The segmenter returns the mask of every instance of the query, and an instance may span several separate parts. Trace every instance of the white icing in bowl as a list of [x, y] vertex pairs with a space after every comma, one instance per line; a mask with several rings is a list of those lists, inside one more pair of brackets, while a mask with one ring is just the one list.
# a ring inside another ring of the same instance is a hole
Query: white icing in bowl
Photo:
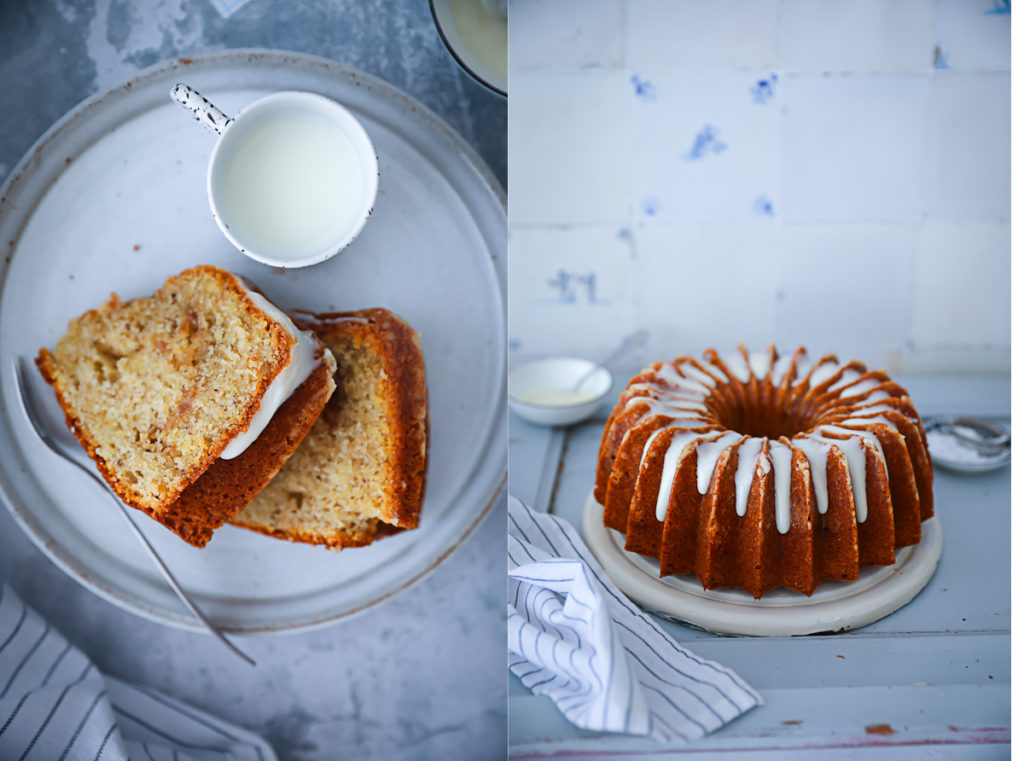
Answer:
[[[528, 421], [542, 425], [563, 426], [577, 423], [591, 416], [598, 408], [613, 384], [612, 374], [605, 368], [585, 359], [565, 358], [552, 358], [527, 363], [516, 368], [509, 374], [509, 405], [514, 412]], [[575, 383], [588, 374], [579, 391], [573, 391]]]

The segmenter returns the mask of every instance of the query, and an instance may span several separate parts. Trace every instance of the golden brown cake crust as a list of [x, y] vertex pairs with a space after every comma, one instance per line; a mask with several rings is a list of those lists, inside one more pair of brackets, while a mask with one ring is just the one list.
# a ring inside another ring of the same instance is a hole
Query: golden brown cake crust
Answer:
[[[167, 491], [158, 503], [140, 498], [96, 450], [96, 444], [70, 404], [53, 354], [45, 348], [40, 350], [37, 365], [43, 376], [54, 389], [68, 426], [85, 449], [115, 493], [128, 505], [139, 509], [177, 533], [190, 544], [201, 547], [208, 542], [214, 530], [243, 508], [273, 477], [315, 421], [333, 391], [333, 357], [326, 356], [322, 345], [319, 350], [320, 363], [280, 408], [255, 442], [242, 454], [230, 461], [218, 458], [230, 441], [248, 428], [271, 382], [289, 362], [293, 340], [287, 330], [257, 307], [233, 274], [216, 267], [203, 265], [185, 271], [168, 279], [160, 291], [166, 291], [187, 278], [198, 276], [211, 278], [218, 288], [240, 297], [246, 311], [273, 338], [278, 348], [276, 365], [260, 381], [257, 392], [233, 425], [226, 429], [210, 445], [201, 466], [182, 476], [175, 488]], [[83, 315], [79, 320], [126, 307], [134, 302], [121, 302], [115, 293], [108, 303]]]
[[243, 518], [235, 518], [233, 524], [278, 539], [299, 543], [322, 545], [333, 550], [366, 546], [377, 539], [402, 532], [407, 529], [379, 521], [373, 524], [366, 531], [339, 531], [333, 534], [291, 530], [287, 531], [247, 521]]
[[[291, 312], [292, 319], [303, 329], [311, 329], [329, 346], [340, 340], [357, 344], [381, 360], [388, 430], [386, 459], [387, 475], [383, 482], [387, 493], [385, 513], [359, 528], [338, 527], [329, 531], [314, 531], [293, 526], [285, 528], [244, 511], [232, 520], [235, 525], [288, 541], [325, 545], [333, 549], [364, 546], [381, 537], [418, 526], [425, 488], [428, 459], [429, 419], [425, 368], [417, 334], [406, 322], [386, 309], [374, 308], [354, 311], [317, 314], [304, 311]], [[322, 413], [325, 425], [331, 425], [329, 417], [338, 413], [331, 408], [345, 403], [339, 378], [339, 393]], [[339, 358], [339, 377], [344, 369]]]

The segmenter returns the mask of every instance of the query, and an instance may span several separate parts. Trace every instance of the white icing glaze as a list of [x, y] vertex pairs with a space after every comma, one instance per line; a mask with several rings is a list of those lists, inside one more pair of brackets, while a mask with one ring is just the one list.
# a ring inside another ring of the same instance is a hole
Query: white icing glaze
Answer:
[[272, 304], [260, 294], [250, 290], [239, 280], [239, 286], [243, 288], [252, 302], [271, 319], [277, 322], [295, 339], [292, 345], [289, 362], [273, 380], [261, 400], [259, 408], [250, 422], [248, 429], [236, 436], [220, 454], [220, 459], [232, 459], [243, 453], [259, 436], [268, 424], [277, 410], [308, 377], [318, 363], [317, 352], [322, 345], [310, 331], [300, 331], [286, 314]]
[[[826, 438], [816, 434], [809, 437], [809, 438], [838, 448], [845, 458], [851, 484], [856, 517], [858, 522], [863, 522], [867, 518], [865, 456], [860, 440], [854, 437], [848, 438]], [[832, 427], [823, 426], [822, 430]]]
[[750, 368], [745, 357], [741, 354], [735, 354], [726, 359], [725, 362], [731, 373], [742, 383], [747, 383], [750, 378]]
[[794, 374], [789, 385], [791, 388], [799, 386], [808, 378], [815, 368], [816, 363], [804, 354], [797, 355], [794, 370]]
[[700, 438], [701, 434], [684, 431], [677, 431], [666, 450], [656, 505], [656, 519], [663, 522], [666, 518], [669, 500], [671, 495], [672, 485], [687, 445]]
[[755, 469], [760, 459], [762, 447], [765, 439], [761, 438], [748, 438], [737, 447], [738, 459], [735, 476], [736, 512], [740, 517], [746, 514], [750, 491], [755, 473]]
[[[680, 368], [671, 363], [666, 363], [660, 368], [652, 373], [666, 385], [649, 382], [632, 383], [629, 390], [645, 392], [640, 395], [631, 397], [626, 403], [626, 409], [642, 404], [647, 405], [648, 409], [644, 416], [663, 416], [671, 418], [675, 421], [698, 421], [705, 425], [713, 422], [707, 415], [705, 399], [711, 389], [717, 385], [715, 378], [694, 364], [684, 363]], [[687, 357], [689, 363], [694, 361]], [[684, 426], [690, 428], [695, 426]]]
[[709, 389], [704, 385], [698, 381], [687, 378], [680, 378], [677, 384], [679, 390], [685, 392], [687, 391], [701, 398], [705, 397], [709, 393]]
[[888, 418], [879, 416], [871, 417], [868, 416], [864, 417], [852, 417], [844, 419], [837, 424], [844, 429], [856, 431], [858, 435], [864, 435], [868, 432], [861, 426], [876, 424], [880, 424], [886, 426], [902, 438], [897, 426]]
[[776, 360], [772, 367], [771, 374], [772, 385], [776, 387], [780, 386], [786, 374], [793, 364], [795, 358], [795, 354], [791, 353], [790, 354], [779, 356]]
[[691, 389], [666, 387], [662, 385], [646, 382], [631, 384], [630, 390], [646, 392], [639, 398], [676, 399], [686, 399], [699, 403], [703, 406], [703, 401], [707, 394], [707, 389], [703, 389], [701, 393], [696, 392]]
[[706, 494], [710, 486], [711, 479], [716, 466], [724, 450], [741, 439], [742, 435], [733, 431], [728, 431], [718, 434], [714, 439], [704, 439], [697, 444], [697, 486], [699, 493]]
[[[855, 431], [832, 425], [821, 425], [807, 439], [820, 442], [824, 445], [837, 447], [845, 458], [850, 479], [857, 521], [861, 523], [867, 519], [866, 460], [865, 447], [872, 446], [885, 463], [881, 446], [874, 434], [867, 431]], [[829, 433], [837, 436], [837, 438], [826, 438], [820, 433]], [[815, 470], [812, 463], [812, 475]], [[815, 486], [817, 495], [817, 483]]]
[[[659, 434], [665, 431], [673, 431], [677, 433], [686, 433], [690, 431], [698, 431], [692, 438], [695, 438], [700, 435], [707, 435], [710, 429], [709, 423], [701, 419], [692, 419], [688, 420], [680, 419], [675, 419], [670, 423], [657, 429], [657, 430], [650, 434], [645, 442], [641, 458], [641, 465], [646, 464], [648, 453], [652, 444]], [[627, 437], [632, 435], [635, 428], [627, 432]], [[719, 431], [710, 431], [711, 434], [717, 434]]]
[[676, 402], [668, 400], [649, 399], [649, 408], [645, 416], [664, 416], [678, 421], [693, 420], [707, 420], [706, 411], [703, 407], [683, 401]]
[[853, 412], [858, 416], [868, 415], [872, 415], [884, 412], [894, 412], [899, 414], [898, 410], [892, 407], [882, 404], [875, 404], [877, 405], [863, 406], [859, 406], [855, 408]]
[[768, 352], [760, 352], [748, 355], [748, 359], [751, 370], [756, 378], [763, 381], [771, 368], [771, 358]]
[[820, 364], [810, 376], [809, 382], [809, 386], [813, 388], [823, 383], [836, 375], [838, 368], [838, 362], [831, 360]]
[[865, 379], [846, 388], [840, 392], [840, 398], [847, 398], [865, 393], [871, 389], [881, 385], [882, 381], [878, 379]]
[[[629, 399], [625, 405], [626, 409], [645, 403], [649, 408], [643, 417], [654, 416], [666, 416], [671, 418], [684, 419], [703, 418], [706, 413], [706, 407], [702, 402], [684, 398], [674, 398], [670, 395], [660, 396], [650, 395], [652, 396], [639, 396]], [[656, 394], [656, 389], [651, 391]]]
[[842, 374], [830, 387], [839, 387], [840, 389], [854, 382], [863, 377], [863, 372], [852, 367], [846, 366]]
[[[684, 378], [673, 364], [669, 363], [664, 363], [659, 369], [653, 372], [654, 376], [665, 382], [674, 386], [680, 386], [684, 383]], [[708, 389], [701, 389], [706, 393]]]
[[715, 377], [708, 373], [700, 366], [694, 360], [684, 365], [684, 371], [687, 376], [691, 377], [701, 383], [709, 389], [715, 387], [717, 384]]
[[[720, 368], [709, 361], [699, 364], [703, 369], [715, 378], [721, 383], [728, 383], [729, 379], [725, 372]], [[694, 363], [699, 363], [695, 358], [691, 358]]]
[[[655, 513], [659, 521], [665, 521], [676, 474], [688, 448], [695, 448], [697, 459], [697, 491], [707, 495], [717, 468], [726, 462], [732, 447], [738, 452], [735, 476], [736, 514], [745, 516], [753, 479], [774, 472], [775, 521], [779, 533], [788, 533], [792, 518], [791, 493], [794, 448], [802, 451], [807, 459], [818, 512], [824, 514], [828, 508], [827, 461], [833, 448], [848, 464], [857, 522], [867, 519], [866, 449], [872, 447], [889, 473], [880, 441], [868, 426], [882, 425], [899, 434], [894, 416], [906, 417], [901, 410], [888, 404], [894, 397], [880, 388], [853, 405], [839, 405], [846, 415], [833, 424], [821, 424], [786, 441], [750, 437], [724, 429], [706, 408], [706, 397], [719, 384], [732, 383], [732, 379], [716, 365], [688, 357], [664, 365], [654, 374], [665, 384], [635, 383], [630, 389], [642, 389], [647, 395], [631, 398], [627, 405], [647, 403], [646, 417], [653, 415], [668, 417], [671, 422], [649, 436], [642, 453], [645, 464], [652, 439], [665, 429], [674, 431], [664, 456]], [[788, 388], [806, 384], [821, 391], [838, 387], [840, 399], [863, 395], [888, 381], [885, 377], [865, 379], [861, 366], [829, 359], [818, 363], [809, 359], [803, 349], [772, 359], [770, 351], [748, 354], [743, 350], [723, 361], [734, 378], [744, 384], [753, 376], [779, 388], [789, 376]]]
[[804, 434], [801, 434], [791, 440], [793, 448], [801, 450], [807, 458], [810, 467], [811, 479], [817, 503], [818, 513], [823, 514], [828, 510], [827, 459], [831, 447], [829, 442], [824, 443], [808, 437]]
[[758, 455], [755, 472], [758, 478], [766, 478], [772, 469], [771, 460], [768, 454], [762, 450]]
[[829, 433], [840, 436], [852, 437], [852, 440], [859, 441], [861, 446], [865, 448], [869, 446], [874, 449], [881, 461], [887, 477], [888, 475], [887, 465], [881, 444], [876, 435], [869, 430], [852, 428], [844, 426], [828, 425], [823, 425], [815, 430], [825, 433]]
[[331, 323], [350, 322], [364, 324], [368, 324], [370, 319], [358, 316], [347, 316], [332, 316], [326, 319], [326, 321]]
[[791, 520], [791, 501], [792, 449], [784, 443], [772, 440], [769, 444], [769, 453], [775, 474], [775, 485], [776, 525], [778, 531], [784, 534], [789, 531]]
[[665, 430], [684, 431], [699, 430], [705, 432], [709, 430], [709, 424], [705, 419], [697, 417], [689, 418], [675, 418], [668, 424], [660, 428], [648, 438], [648, 446], [655, 436]]
[[893, 396], [884, 390], [879, 389], [879, 390], [873, 392], [860, 404], [873, 404], [894, 398]]

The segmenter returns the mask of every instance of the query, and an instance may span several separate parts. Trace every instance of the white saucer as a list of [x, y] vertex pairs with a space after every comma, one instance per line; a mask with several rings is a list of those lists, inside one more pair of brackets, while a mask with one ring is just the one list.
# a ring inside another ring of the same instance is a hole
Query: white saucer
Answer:
[[863, 568], [856, 582], [823, 582], [810, 597], [785, 589], [776, 589], [757, 600], [739, 589], [705, 590], [693, 575], [660, 578], [657, 560], [624, 549], [624, 535], [603, 525], [603, 507], [590, 495], [587, 500], [582, 517], [582, 536], [595, 557], [615, 584], [636, 603], [657, 616], [700, 628], [713, 633], [730, 635], [785, 636], [840, 632], [858, 628], [879, 620], [910, 602], [926, 585], [935, 571], [942, 549], [942, 530], [937, 516], [922, 524], [921, 543], [897, 551], [895, 565]]
[[[980, 457], [974, 460], [959, 460], [946, 456], [941, 448], [937, 446], [937, 437], [950, 434], [946, 434], [940, 430], [957, 418], [953, 415], [933, 416], [922, 419], [929, 442], [929, 454], [933, 463], [951, 472], [968, 475], [989, 473], [1001, 469], [1010, 463], [1012, 450], [1009, 440], [1001, 451], [991, 456]], [[1010, 434], [1009, 426], [999, 421], [990, 421], [998, 426]]]

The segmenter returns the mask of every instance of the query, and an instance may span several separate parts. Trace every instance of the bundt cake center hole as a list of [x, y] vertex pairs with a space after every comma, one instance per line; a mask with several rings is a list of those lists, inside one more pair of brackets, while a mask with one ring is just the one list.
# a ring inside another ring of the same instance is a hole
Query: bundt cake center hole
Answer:
[[789, 438], [812, 429], [814, 425], [813, 417], [798, 409], [791, 408], [784, 404], [778, 404], [768, 400], [743, 400], [726, 406], [719, 415], [720, 423], [730, 430], [756, 438], [766, 437], [770, 439]]

